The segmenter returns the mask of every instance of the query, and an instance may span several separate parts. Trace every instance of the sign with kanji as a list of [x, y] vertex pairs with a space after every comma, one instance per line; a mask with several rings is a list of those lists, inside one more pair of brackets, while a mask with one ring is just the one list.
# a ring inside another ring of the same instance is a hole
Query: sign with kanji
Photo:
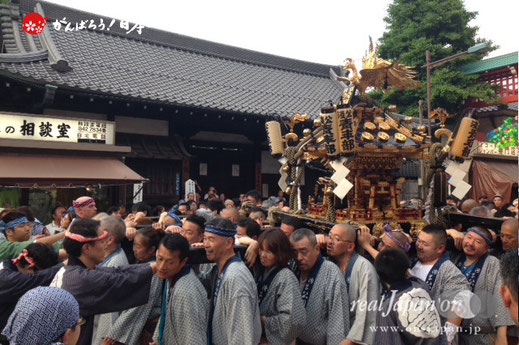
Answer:
[[115, 123], [106, 121], [81, 119], [71, 119], [50, 117], [0, 113], [0, 139], [16, 139], [35, 140], [65, 142], [88, 143], [94, 143], [114, 145], [115, 129]]
[[498, 148], [496, 144], [495, 143], [485, 142], [479, 142], [479, 144], [476, 148], [475, 154], [485, 155], [498, 156], [504, 156], [517, 157], [518, 155], [518, 148], [514, 146], [505, 148], [503, 149]]

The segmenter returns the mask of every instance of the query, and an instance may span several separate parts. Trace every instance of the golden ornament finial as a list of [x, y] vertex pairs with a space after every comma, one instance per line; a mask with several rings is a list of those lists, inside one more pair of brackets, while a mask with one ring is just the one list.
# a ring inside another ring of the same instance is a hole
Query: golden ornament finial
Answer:
[[288, 125], [290, 129], [291, 134], [292, 133], [294, 132], [294, 128], [297, 123], [304, 122], [308, 116], [308, 114], [300, 115], [302, 114], [294, 114], [290, 119], [289, 121], [284, 121], [284, 123]]
[[344, 77], [338, 77], [337, 80], [344, 81], [348, 81], [354, 84], [357, 88], [360, 95], [364, 95], [365, 91], [368, 87], [374, 87], [385, 91], [388, 87], [405, 88], [415, 88], [420, 86], [419, 82], [412, 80], [417, 74], [409, 67], [398, 63], [385, 60], [378, 57], [378, 53], [379, 49], [378, 45], [374, 47], [370, 36], [370, 43], [368, 51], [362, 60], [363, 68], [360, 72], [360, 77], [352, 58], [345, 59], [345, 64], [342, 70], [352, 70], [353, 74], [352, 78]]
[[431, 119], [438, 118], [441, 124], [441, 128], [443, 128], [445, 127], [445, 123], [448, 118], [452, 118], [453, 116], [448, 113], [445, 109], [441, 108], [436, 108], [429, 114], [429, 118]]

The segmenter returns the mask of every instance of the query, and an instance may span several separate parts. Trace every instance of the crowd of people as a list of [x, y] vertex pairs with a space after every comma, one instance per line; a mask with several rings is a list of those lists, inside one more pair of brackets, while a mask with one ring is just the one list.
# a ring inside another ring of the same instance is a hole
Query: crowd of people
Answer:
[[[76, 198], [70, 207], [56, 206], [52, 211], [52, 222], [45, 226], [35, 219], [29, 207], [3, 210], [0, 215], [0, 343], [21, 345], [44, 344], [88, 345], [141, 344], [171, 345], [178, 344], [303, 344], [325, 345], [380, 344], [517, 344], [518, 303], [518, 237], [517, 200], [507, 205], [499, 194], [490, 203], [485, 197], [477, 201], [469, 199], [460, 204], [449, 198], [453, 212], [503, 220], [501, 228], [489, 229], [481, 225], [472, 226], [429, 224], [414, 238], [401, 228], [386, 224], [379, 238], [366, 225], [336, 224], [327, 232], [305, 228], [297, 216], [286, 214], [278, 225], [266, 212], [270, 206], [289, 212], [283, 192], [264, 201], [259, 192], [252, 190], [233, 201], [212, 187], [204, 197], [191, 193], [169, 209], [159, 206], [154, 209], [143, 203], [134, 204], [127, 215], [125, 207], [112, 207], [99, 214], [94, 199], [87, 196]], [[205, 260], [193, 260], [195, 252], [202, 252]]]

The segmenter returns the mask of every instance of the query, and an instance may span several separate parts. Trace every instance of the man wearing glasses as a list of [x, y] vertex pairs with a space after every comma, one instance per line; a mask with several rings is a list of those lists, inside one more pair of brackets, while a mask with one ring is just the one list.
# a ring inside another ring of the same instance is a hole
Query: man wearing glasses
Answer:
[[156, 270], [156, 262], [124, 266], [117, 268], [95, 268], [105, 257], [106, 240], [108, 233], [101, 227], [99, 222], [89, 219], [79, 219], [71, 225], [63, 243], [63, 247], [69, 256], [67, 265], [58, 271], [50, 286], [61, 288], [71, 293], [79, 301], [80, 315], [85, 318], [87, 322], [83, 327], [77, 345], [91, 345], [94, 315], [125, 310], [144, 304], [148, 301], [152, 277]]
[[376, 318], [377, 312], [376, 308], [368, 308], [372, 301], [377, 301], [380, 296], [380, 284], [377, 273], [371, 263], [356, 252], [356, 234], [355, 230], [351, 225], [345, 224], [336, 224], [330, 231], [327, 241], [327, 252], [333, 262], [335, 262], [343, 274], [346, 283], [350, 304], [350, 330], [346, 338], [340, 345], [352, 345], [357, 342], [368, 344], [373, 344], [375, 333]]

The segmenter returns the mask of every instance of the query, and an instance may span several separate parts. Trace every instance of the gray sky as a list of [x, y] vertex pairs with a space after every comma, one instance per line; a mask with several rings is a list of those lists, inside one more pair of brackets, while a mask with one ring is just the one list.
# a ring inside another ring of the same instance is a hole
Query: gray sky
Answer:
[[[383, 18], [386, 14], [387, 7], [391, 0], [359, 0], [355, 1], [335, 0], [270, 0], [256, 1], [236, 0], [210, 1], [206, 0], [174, 1], [147, 0], [143, 1], [113, 0], [46, 0], [48, 1], [118, 19], [122, 19], [159, 29], [272, 54], [325, 64], [340, 65], [347, 56], [359, 61], [367, 48], [370, 34], [375, 41], [381, 36], [385, 28]], [[478, 18], [470, 24], [479, 26], [479, 36], [493, 41], [502, 48], [493, 52], [488, 56], [497, 56], [519, 50], [519, 44], [517, 38], [517, 13], [519, 2], [515, 0], [465, 0], [467, 10], [479, 12]]]

